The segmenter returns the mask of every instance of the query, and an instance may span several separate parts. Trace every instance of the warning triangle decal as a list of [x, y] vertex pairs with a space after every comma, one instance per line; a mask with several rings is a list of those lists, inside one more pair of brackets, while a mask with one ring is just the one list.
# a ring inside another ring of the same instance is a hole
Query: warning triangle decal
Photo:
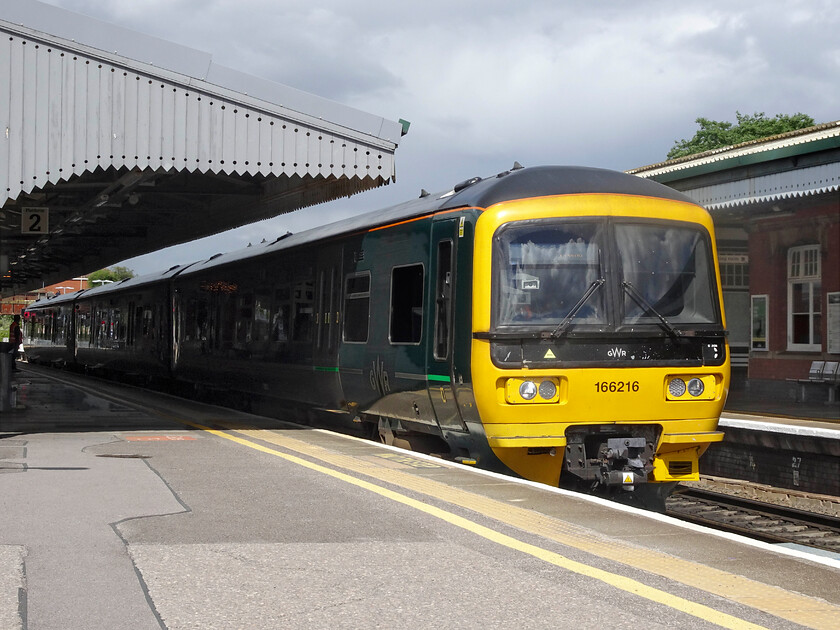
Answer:
[[549, 348], [545, 354], [544, 357], [546, 359], [552, 359], [556, 358], [556, 357], [552, 350]]
[[632, 473], [625, 473], [623, 480], [624, 485], [625, 484], [631, 484], [634, 482], [634, 478]]

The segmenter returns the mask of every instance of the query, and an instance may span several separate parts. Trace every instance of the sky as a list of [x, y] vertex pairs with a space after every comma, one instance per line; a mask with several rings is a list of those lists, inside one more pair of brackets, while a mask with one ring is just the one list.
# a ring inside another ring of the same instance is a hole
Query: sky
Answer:
[[835, 0], [636, 0], [520, 0], [402, 0], [44, 0], [51, 4], [212, 54], [215, 63], [306, 91], [391, 120], [406, 119], [412, 126], [396, 151], [397, 182], [379, 189], [285, 215], [120, 263], [141, 275], [247, 246], [271, 235], [285, 234], [418, 197], [421, 189], [440, 192], [469, 177], [493, 175], [514, 165], [568, 164], [625, 170], [663, 161], [676, 141], [693, 137], [698, 117], [735, 122], [735, 112], [775, 114], [806, 113], [818, 123], [840, 120], [840, 3]]

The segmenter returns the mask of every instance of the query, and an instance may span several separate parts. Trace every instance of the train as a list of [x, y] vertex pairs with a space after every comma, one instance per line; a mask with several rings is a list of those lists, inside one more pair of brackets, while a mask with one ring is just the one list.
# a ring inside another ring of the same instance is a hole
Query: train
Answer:
[[174, 385], [266, 415], [318, 423], [550, 485], [578, 488], [659, 509], [678, 482], [699, 479], [699, 458], [710, 445], [724, 438], [717, 424], [730, 387], [730, 358], [713, 223], [706, 210], [679, 192], [655, 182], [604, 169], [568, 166], [516, 166], [487, 178], [474, 177], [438, 194], [423, 193], [414, 200], [171, 269], [34, 302], [23, 313], [30, 361]]

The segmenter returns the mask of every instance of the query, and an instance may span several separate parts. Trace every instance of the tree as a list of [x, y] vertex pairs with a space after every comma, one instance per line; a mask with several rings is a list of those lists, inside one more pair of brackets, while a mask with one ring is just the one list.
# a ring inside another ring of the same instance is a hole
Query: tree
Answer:
[[101, 283], [95, 281], [107, 281], [116, 282], [127, 278], [131, 278], [135, 276], [133, 270], [123, 266], [116, 266], [112, 268], [107, 268], [96, 271], [88, 275], [88, 285], [95, 286]]
[[815, 125], [814, 118], [801, 113], [790, 115], [777, 114], [774, 118], [766, 118], [763, 112], [747, 115], [736, 112], [737, 125], [724, 121], [715, 121], [700, 117], [695, 120], [701, 129], [689, 140], [675, 141], [673, 148], [667, 153], [667, 159], [673, 159], [719, 148], [759, 139]]

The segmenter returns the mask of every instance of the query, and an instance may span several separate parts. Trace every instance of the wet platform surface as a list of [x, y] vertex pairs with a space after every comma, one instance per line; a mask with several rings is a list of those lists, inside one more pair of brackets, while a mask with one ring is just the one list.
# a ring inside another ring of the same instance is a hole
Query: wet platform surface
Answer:
[[306, 628], [332, 626], [347, 628], [440, 627], [480, 628], [547, 627], [836, 628], [840, 613], [840, 562], [720, 535], [659, 516], [338, 435], [26, 365], [16, 377], [18, 408], [0, 417], [0, 628]]

